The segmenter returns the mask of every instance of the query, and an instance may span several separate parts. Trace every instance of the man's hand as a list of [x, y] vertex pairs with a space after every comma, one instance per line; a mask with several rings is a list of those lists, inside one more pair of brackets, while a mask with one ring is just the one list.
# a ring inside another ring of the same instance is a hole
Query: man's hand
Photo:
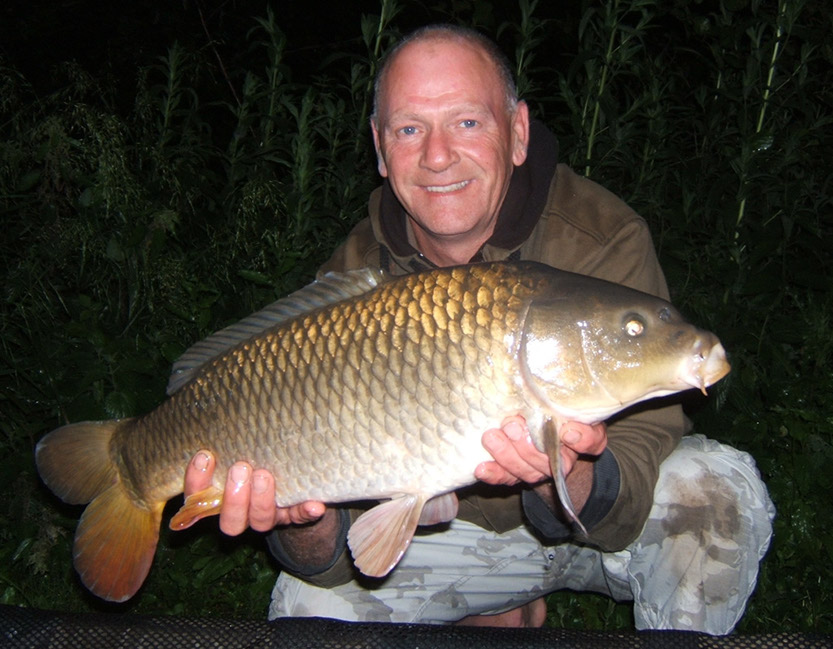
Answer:
[[[237, 462], [228, 470], [220, 515], [220, 530], [229, 535], [239, 535], [248, 527], [265, 533], [277, 525], [301, 524], [313, 522], [322, 517], [326, 510], [325, 504], [317, 501], [308, 501], [289, 507], [282, 508], [275, 505], [275, 482], [271, 473], [263, 469], [253, 471], [251, 465], [245, 462]], [[215, 461], [211, 453], [203, 450], [197, 453], [187, 467], [185, 478], [185, 496], [208, 487], [211, 483], [215, 467]]]
[[[486, 431], [483, 436], [483, 446], [494, 457], [494, 461], [481, 463], [475, 470], [475, 477], [488, 483], [511, 485], [521, 482], [535, 484], [552, 477], [552, 473], [547, 455], [536, 448], [532, 442], [523, 416], [508, 417], [502, 424], [502, 428]], [[566, 476], [569, 476], [580, 455], [597, 456], [603, 452], [607, 443], [606, 427], [603, 423], [591, 425], [574, 422], [566, 422], [559, 431], [561, 442], [560, 449], [562, 465]]]

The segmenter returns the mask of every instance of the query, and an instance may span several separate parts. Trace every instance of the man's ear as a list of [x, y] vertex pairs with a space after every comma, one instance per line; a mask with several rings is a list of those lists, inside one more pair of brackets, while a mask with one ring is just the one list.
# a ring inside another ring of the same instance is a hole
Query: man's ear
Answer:
[[512, 119], [511, 127], [513, 140], [512, 147], [512, 158], [515, 166], [520, 166], [525, 162], [527, 155], [529, 140], [529, 114], [528, 105], [523, 101], [519, 101]]
[[381, 147], [379, 131], [375, 119], [371, 118], [370, 123], [377, 159], [377, 168], [380, 176], [386, 178], [388, 174]]

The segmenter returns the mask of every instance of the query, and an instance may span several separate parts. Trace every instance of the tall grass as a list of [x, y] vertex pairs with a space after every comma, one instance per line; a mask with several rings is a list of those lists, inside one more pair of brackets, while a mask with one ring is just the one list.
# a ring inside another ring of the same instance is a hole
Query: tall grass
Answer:
[[[95, 78], [71, 62], [60, 67], [54, 92], [37, 94], [22, 75], [0, 60], [0, 210], [4, 223], [0, 252], [5, 262], [0, 317], [0, 491], [0, 602], [28, 606], [196, 615], [263, 616], [275, 573], [257, 535], [225, 540], [211, 520], [186, 533], [164, 535], [148, 584], [132, 602], [115, 608], [88, 597], [72, 575], [69, 549], [79, 509], [61, 505], [39, 484], [31, 458], [37, 438], [63, 422], [139, 414], [161, 402], [170, 364], [189, 344], [304, 283], [363, 213], [368, 193], [378, 182], [368, 128], [372, 81], [379, 60], [404, 25], [449, 18], [476, 24], [495, 37], [513, 58], [520, 86], [537, 114], [559, 134], [563, 159], [618, 193], [649, 220], [675, 302], [696, 321], [718, 332], [731, 354], [734, 371], [711, 396], [690, 406], [699, 431], [753, 453], [779, 510], [775, 538], [741, 631], [798, 629], [833, 632], [831, 475], [833, 418], [828, 402], [833, 389], [831, 276], [833, 85], [828, 11], [821, 0], [738, 3], [726, 1], [664, 3], [654, 0], [585, 1], [575, 16], [531, 0], [521, 0], [507, 15], [504, 3], [461, 2], [429, 10], [412, 1], [382, 0], [379, 14], [356, 21], [355, 39], [324, 60], [314, 75], [297, 78], [286, 54], [299, 45], [285, 34], [274, 11], [252, 21], [242, 56], [219, 67], [215, 48], [193, 49], [175, 42], [136, 72], [136, 94], [126, 103], [108, 78]], [[589, 628], [626, 628], [632, 624], [629, 608], [595, 596], [561, 593], [550, 596], [550, 623]]]

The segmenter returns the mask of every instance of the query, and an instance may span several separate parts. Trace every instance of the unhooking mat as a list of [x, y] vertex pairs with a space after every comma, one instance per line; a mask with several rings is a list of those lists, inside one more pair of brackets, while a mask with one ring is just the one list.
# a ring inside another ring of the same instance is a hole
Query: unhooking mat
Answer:
[[777, 648], [802, 649], [833, 648], [833, 637], [786, 633], [716, 637], [691, 632], [599, 632], [553, 629], [513, 629], [405, 624], [344, 622], [321, 618], [285, 618], [273, 622], [259, 621], [97, 614], [72, 614], [0, 605], [0, 647], [35, 649], [158, 649], [177, 648], [211, 649], [276, 648], [299, 649], [528, 649], [532, 648], [565, 649], [627, 648], [632, 649], [773, 649]]

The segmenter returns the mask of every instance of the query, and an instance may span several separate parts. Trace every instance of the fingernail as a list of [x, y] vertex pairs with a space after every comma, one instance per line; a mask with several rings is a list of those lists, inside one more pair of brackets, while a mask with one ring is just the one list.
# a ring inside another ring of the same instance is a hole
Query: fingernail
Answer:
[[206, 471], [210, 460], [209, 456], [203, 452], [199, 452], [194, 458], [193, 462], [193, 466], [198, 470], [204, 472]]
[[563, 434], [562, 441], [567, 444], [573, 444], [578, 443], [581, 439], [581, 435], [576, 429], [570, 428]]
[[267, 488], [267, 481], [264, 475], [257, 474], [253, 476], [252, 484], [252, 488], [254, 492], [260, 493], [264, 493]]
[[230, 471], [230, 476], [232, 480], [237, 486], [241, 486], [247, 482], [249, 478], [249, 473], [248, 468], [244, 465], [233, 465]]
[[505, 434], [512, 440], [517, 441], [521, 440], [525, 436], [525, 431], [523, 426], [516, 422], [508, 423], [504, 429]]

